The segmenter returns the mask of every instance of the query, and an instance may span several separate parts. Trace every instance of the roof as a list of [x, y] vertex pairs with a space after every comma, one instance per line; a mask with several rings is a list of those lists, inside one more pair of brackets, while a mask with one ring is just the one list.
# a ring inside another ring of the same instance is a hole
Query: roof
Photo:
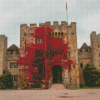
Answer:
[[86, 44], [85, 42], [81, 47], [80, 50], [84, 49], [87, 50], [92, 48]]
[[14, 44], [12, 45], [6, 50], [11, 51], [19, 51], [19, 47], [18, 47]]

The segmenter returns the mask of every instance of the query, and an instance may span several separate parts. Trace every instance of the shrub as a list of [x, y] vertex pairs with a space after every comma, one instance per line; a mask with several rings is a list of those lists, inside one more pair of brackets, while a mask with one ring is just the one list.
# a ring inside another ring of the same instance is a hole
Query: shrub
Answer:
[[100, 82], [100, 70], [95, 68], [96, 67], [90, 64], [88, 64], [85, 66], [85, 70], [84, 68], [83, 73], [85, 81], [85, 85], [90, 87], [99, 86]]
[[0, 77], [0, 85], [1, 89], [9, 89], [13, 87], [13, 79], [11, 73], [8, 71], [4, 70], [2, 75]]

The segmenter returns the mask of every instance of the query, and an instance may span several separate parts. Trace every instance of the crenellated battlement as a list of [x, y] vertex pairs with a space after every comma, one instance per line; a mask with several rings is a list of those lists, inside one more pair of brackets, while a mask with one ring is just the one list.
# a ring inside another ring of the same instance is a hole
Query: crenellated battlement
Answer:
[[[75, 22], [71, 22], [71, 24], [69, 26], [68, 23], [69, 22], [63, 21], [62, 20], [60, 25], [58, 21], [53, 21], [53, 25], [52, 26], [50, 21], [47, 22], [43, 23], [39, 23], [39, 26], [38, 27], [44, 26], [45, 25], [50, 27], [63, 26], [61, 27], [65, 26], [71, 28], [75, 27], [74, 28], [76, 27], [76, 23]], [[32, 23], [31, 25], [30, 23], [30, 28], [35, 27], [37, 27], [37, 24], [36, 23]], [[23, 28], [27, 27], [26, 28], [28, 27], [27, 24], [21, 24], [20, 27], [25, 27]]]
[[34, 24], [30, 24], [30, 28], [35, 27], [37, 27], [36, 23], [32, 23]]
[[96, 34], [96, 31], [92, 31], [91, 36], [92, 41], [96, 40], [94, 41], [100, 41], [100, 33], [98, 34]]

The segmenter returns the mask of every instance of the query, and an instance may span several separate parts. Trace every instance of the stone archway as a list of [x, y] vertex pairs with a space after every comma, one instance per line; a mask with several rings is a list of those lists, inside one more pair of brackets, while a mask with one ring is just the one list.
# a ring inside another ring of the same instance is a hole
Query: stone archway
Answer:
[[52, 79], [53, 83], [62, 83], [62, 66], [57, 65], [53, 65], [55, 66], [52, 66], [51, 70], [52, 68], [52, 75], [53, 81]]

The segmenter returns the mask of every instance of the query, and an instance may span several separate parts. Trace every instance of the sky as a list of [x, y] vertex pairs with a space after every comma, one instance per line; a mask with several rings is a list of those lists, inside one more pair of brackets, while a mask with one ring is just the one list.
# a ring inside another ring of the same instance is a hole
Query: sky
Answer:
[[31, 25], [29, 24], [36, 23], [38, 27], [39, 25], [39, 23], [45, 23], [46, 21], [50, 21], [52, 25], [53, 23], [53, 21], [58, 21], [60, 25], [61, 23], [61, 21], [67, 21], [66, 4], [67, 1], [68, 19], [68, 24], [70, 24], [72, 22], [76, 22], [77, 28], [77, 44], [78, 48], [80, 48], [84, 42], [88, 44], [86, 45], [91, 45], [90, 42], [90, 35], [92, 31], [96, 31], [96, 35], [100, 33], [100, 0], [0, 0], [0, 35], [6, 35], [8, 38], [8, 47], [12, 45], [13, 44], [18, 45], [16, 46], [20, 47], [20, 25], [22, 24], [26, 24], [29, 26]]

